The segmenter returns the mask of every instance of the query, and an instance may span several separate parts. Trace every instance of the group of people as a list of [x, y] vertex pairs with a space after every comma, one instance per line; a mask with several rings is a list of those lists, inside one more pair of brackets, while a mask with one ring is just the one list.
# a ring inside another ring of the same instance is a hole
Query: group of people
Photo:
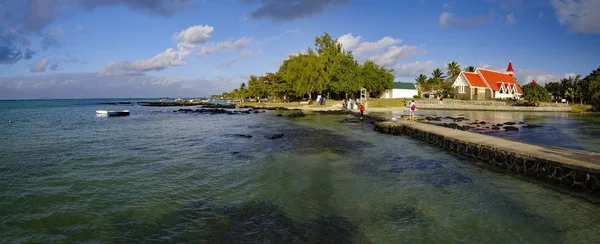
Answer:
[[355, 109], [355, 106], [359, 109], [361, 114], [360, 119], [363, 119], [364, 109], [365, 111], [365, 105], [358, 100], [352, 99], [353, 98], [347, 99], [344, 98], [343, 100], [342, 107], [344, 109], [351, 110]]

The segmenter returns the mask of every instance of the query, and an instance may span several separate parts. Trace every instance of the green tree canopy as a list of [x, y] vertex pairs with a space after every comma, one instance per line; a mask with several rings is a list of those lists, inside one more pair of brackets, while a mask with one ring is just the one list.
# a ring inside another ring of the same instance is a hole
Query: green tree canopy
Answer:
[[551, 98], [547, 90], [543, 87], [537, 84], [531, 83], [528, 84], [523, 86], [522, 87], [523, 95], [524, 99], [528, 99], [531, 103], [548, 102], [552, 99]]

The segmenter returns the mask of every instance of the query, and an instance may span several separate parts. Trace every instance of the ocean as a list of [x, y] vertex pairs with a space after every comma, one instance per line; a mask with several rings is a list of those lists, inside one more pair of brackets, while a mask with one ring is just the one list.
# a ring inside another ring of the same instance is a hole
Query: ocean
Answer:
[[[346, 115], [313, 115], [294, 119], [274, 116], [279, 112], [231, 115], [173, 112], [173, 107], [160, 108], [131, 105], [98, 105], [108, 101], [138, 101], [126, 99], [0, 101], [0, 243], [129, 243], [152, 242], [205, 243], [447, 243], [451, 242], [494, 243], [600, 243], [600, 205], [545, 184], [489, 167], [484, 163], [456, 155], [408, 137], [375, 133], [371, 124], [339, 123]], [[514, 134], [508, 138], [544, 144], [552, 136], [550, 128], [559, 127], [554, 135], [564, 145], [579, 149], [598, 148], [594, 140], [587, 137], [598, 130], [598, 125], [576, 124], [590, 116], [564, 118], [559, 114], [526, 115], [524, 119], [547, 125], [535, 135], [530, 131]], [[131, 117], [95, 117], [96, 109], [130, 109]], [[589, 132], [564, 143], [565, 133]], [[281, 138], [269, 139], [273, 134], [284, 134]]]

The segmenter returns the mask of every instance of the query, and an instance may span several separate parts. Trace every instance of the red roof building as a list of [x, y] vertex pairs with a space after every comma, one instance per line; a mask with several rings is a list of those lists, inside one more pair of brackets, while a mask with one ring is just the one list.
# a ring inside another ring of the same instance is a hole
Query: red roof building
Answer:
[[522, 92], [516, 80], [513, 75], [514, 70], [512, 66], [512, 62], [509, 62], [508, 67], [506, 72], [502, 72], [478, 68], [473, 72], [462, 72], [453, 83], [454, 92], [457, 98], [461, 99], [474, 100], [505, 99], [517, 97], [522, 95]]

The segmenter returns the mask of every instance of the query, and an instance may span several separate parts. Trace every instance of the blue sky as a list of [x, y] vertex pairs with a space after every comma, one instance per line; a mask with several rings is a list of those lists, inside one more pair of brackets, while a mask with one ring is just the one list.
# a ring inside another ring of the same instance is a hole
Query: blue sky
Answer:
[[107, 97], [204, 96], [230, 90], [246, 80], [249, 75], [276, 71], [280, 63], [290, 55], [313, 46], [314, 38], [327, 32], [354, 53], [359, 62], [369, 59], [394, 70], [398, 81], [412, 81], [418, 73], [426, 74], [450, 61], [457, 61], [462, 65], [501, 70], [512, 60], [517, 78], [523, 83], [536, 79], [541, 84], [574, 74], [586, 75], [600, 64], [600, 26], [600, 0], [409, 0], [401, 1], [317, 0], [106, 0], [0, 0], [0, 99], [92, 97]]

